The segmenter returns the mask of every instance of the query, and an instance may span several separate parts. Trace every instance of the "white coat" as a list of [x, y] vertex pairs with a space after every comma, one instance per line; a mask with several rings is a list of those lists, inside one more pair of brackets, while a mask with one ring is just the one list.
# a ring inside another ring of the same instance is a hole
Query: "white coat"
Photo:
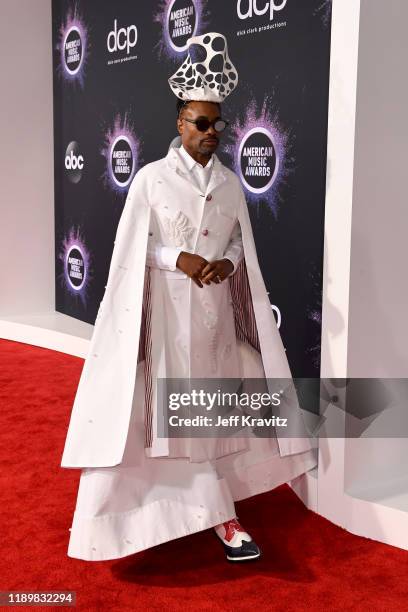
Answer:
[[[260, 351], [265, 378], [291, 379], [291, 373], [260, 269], [245, 197], [238, 177], [214, 156], [214, 165], [206, 194], [188, 180], [175, 150], [171, 148], [166, 157], [143, 167], [133, 179], [117, 230], [105, 294], [99, 309], [92, 338], [79, 383], [71, 415], [61, 466], [82, 468], [115, 466], [121, 463], [128, 433], [138, 361], [145, 360], [146, 452], [151, 457], [169, 457], [169, 439], [158, 437], [156, 429], [159, 407], [155, 383], [156, 377], [166, 378], [171, 372], [171, 352], [166, 339], [166, 324], [163, 298], [167, 274], [176, 275], [146, 266], [146, 253], [151, 229], [162, 244], [172, 247], [187, 244], [186, 250], [200, 254], [210, 261], [224, 257], [237, 221], [241, 228], [244, 256], [234, 272], [221, 286], [228, 282], [234, 311], [237, 338]], [[292, 395], [289, 401], [280, 408], [280, 415], [289, 418], [298, 435], [289, 439], [276, 430], [280, 456], [302, 453], [311, 449], [296, 396]], [[180, 281], [190, 285], [189, 307], [185, 315], [188, 329], [195, 322], [192, 313], [199, 313], [199, 288], [193, 286], [193, 281], [180, 272]], [[223, 368], [224, 358], [217, 359], [218, 366], [210, 372], [203, 370], [203, 361], [191, 358], [188, 375], [193, 376], [229, 376]], [[215, 454], [221, 456], [243, 448], [243, 442], [232, 440]], [[194, 448], [189, 460], [201, 461], [200, 451], [194, 455]], [[219, 346], [220, 351], [229, 343], [227, 338]], [[211, 291], [215, 294], [219, 285], [211, 284]]]

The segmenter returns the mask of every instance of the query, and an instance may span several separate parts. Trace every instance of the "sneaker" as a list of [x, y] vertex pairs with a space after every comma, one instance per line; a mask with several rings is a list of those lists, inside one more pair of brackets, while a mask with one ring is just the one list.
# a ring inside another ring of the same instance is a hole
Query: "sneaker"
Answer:
[[240, 524], [236, 518], [235, 518], [214, 527], [215, 532], [223, 544], [227, 560], [235, 562], [254, 560], [258, 559], [260, 557], [261, 553], [260, 549], [250, 536]]

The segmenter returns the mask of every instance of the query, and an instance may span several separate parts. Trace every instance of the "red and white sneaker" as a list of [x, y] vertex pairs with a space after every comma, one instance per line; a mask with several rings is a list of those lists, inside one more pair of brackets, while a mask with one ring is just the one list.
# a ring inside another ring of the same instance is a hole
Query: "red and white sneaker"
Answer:
[[225, 522], [214, 527], [215, 532], [223, 544], [227, 560], [232, 562], [255, 560], [259, 558], [261, 554], [260, 549], [251, 537], [240, 524], [236, 518]]

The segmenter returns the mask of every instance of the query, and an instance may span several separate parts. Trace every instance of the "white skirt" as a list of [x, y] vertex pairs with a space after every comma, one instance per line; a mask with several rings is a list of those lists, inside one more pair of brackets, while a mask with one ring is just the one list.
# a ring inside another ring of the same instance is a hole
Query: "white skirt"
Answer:
[[140, 362], [137, 369], [131, 419], [122, 463], [118, 466], [82, 469], [68, 547], [68, 556], [91, 561], [115, 559], [127, 556], [165, 542], [207, 529], [236, 516], [234, 502], [272, 489], [293, 479], [317, 465], [315, 450], [281, 457], [276, 438], [248, 438], [248, 450], [224, 456], [215, 460], [195, 463], [186, 458], [150, 458], [145, 455], [144, 444], [143, 400], [144, 396], [144, 362]]

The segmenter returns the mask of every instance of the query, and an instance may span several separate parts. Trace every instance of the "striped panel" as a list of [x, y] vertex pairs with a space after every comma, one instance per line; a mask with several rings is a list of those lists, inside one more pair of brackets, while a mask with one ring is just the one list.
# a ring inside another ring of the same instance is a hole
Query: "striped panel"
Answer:
[[235, 325], [237, 338], [242, 341], [248, 343], [259, 352], [261, 352], [259, 339], [256, 322], [255, 314], [253, 308], [252, 297], [248, 277], [245, 259], [244, 257], [238, 265], [236, 271], [232, 276], [228, 277], [229, 282], [234, 313]]
[[153, 438], [152, 427], [152, 421], [153, 417], [152, 404], [153, 387], [152, 382], [152, 348], [151, 325], [152, 314], [151, 291], [151, 268], [146, 265], [145, 272], [141, 326], [140, 335], [138, 357], [138, 363], [143, 360], [145, 361], [144, 377], [145, 385], [144, 417], [145, 427], [145, 447], [151, 447]]

